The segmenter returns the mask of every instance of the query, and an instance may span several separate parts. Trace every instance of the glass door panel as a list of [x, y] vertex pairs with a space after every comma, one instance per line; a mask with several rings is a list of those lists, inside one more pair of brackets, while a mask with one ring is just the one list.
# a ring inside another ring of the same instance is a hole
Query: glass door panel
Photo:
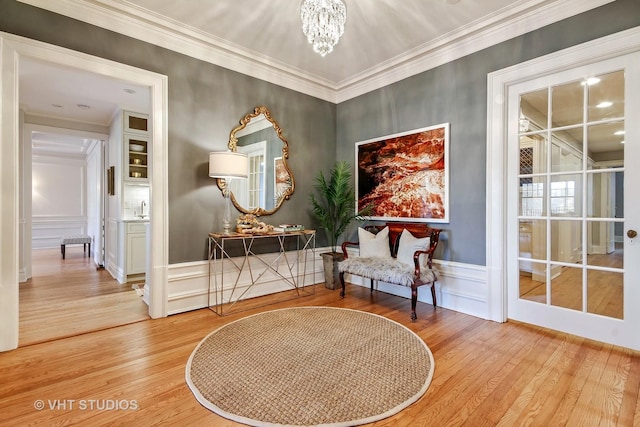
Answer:
[[582, 268], [577, 268], [551, 264], [551, 271], [552, 275], [551, 284], [551, 305], [574, 310], [581, 311], [583, 305]]
[[552, 132], [552, 141], [551, 172], [566, 172], [581, 171], [583, 166], [583, 126]]
[[[614, 121], [612, 122], [600, 123], [587, 126], [587, 150], [595, 164], [605, 162], [617, 161], [610, 166], [614, 167], [622, 167], [622, 161], [624, 158], [624, 121]], [[592, 163], [589, 168], [597, 168]]]
[[579, 124], [583, 122], [584, 97], [585, 95], [583, 81], [575, 81], [551, 87], [551, 109], [552, 127], [557, 128]]
[[601, 270], [587, 269], [587, 279], [588, 283], [587, 290], [589, 297], [587, 301], [587, 312], [590, 313], [620, 319], [624, 318], [623, 308], [624, 296], [623, 288], [624, 280], [623, 274], [619, 272], [603, 271]]
[[519, 172], [518, 176], [519, 192], [518, 204], [519, 250], [518, 254], [519, 276], [518, 294], [520, 299], [563, 309], [621, 319], [623, 315], [623, 240], [624, 218], [622, 209], [624, 168], [624, 100], [624, 72], [617, 71], [547, 86], [519, 96]]
[[519, 108], [520, 113], [519, 120], [519, 129], [521, 133], [538, 131], [547, 129], [548, 123], [548, 96], [549, 92], [547, 88], [546, 88], [521, 95], [521, 99]]
[[546, 304], [547, 300], [546, 273], [547, 264], [542, 262], [538, 262], [526, 259], [520, 259], [520, 266], [519, 295], [521, 299], [539, 303]]
[[554, 175], [551, 177], [550, 190], [550, 197], [549, 201], [551, 216], [565, 216], [577, 217], [582, 215], [582, 174], [572, 174], [570, 175]]
[[599, 79], [598, 84], [592, 84], [588, 86], [588, 122], [599, 121], [607, 119], [620, 118], [624, 117], [624, 71], [617, 71], [611, 73], [600, 75], [595, 79]]

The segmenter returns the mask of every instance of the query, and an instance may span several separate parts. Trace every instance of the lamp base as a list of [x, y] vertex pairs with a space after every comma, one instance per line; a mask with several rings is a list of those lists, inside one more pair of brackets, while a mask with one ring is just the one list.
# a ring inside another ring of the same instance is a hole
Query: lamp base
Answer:
[[231, 179], [226, 177], [226, 183], [224, 191], [225, 203], [225, 209], [223, 219], [223, 234], [232, 234], [231, 225], [231, 210], [230, 189]]

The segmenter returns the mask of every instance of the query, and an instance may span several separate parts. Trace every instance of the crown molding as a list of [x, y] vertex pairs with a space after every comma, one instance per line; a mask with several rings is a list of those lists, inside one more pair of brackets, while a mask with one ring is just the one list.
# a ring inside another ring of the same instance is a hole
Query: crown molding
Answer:
[[456, 31], [389, 61], [341, 83], [336, 89], [336, 102], [339, 103], [421, 73], [492, 46], [559, 21], [614, 1], [616, 0], [560, 0], [541, 6], [538, 0], [522, 3], [510, 10], [515, 12], [508, 18], [495, 14], [487, 19]]
[[18, 0], [24, 3], [66, 16], [184, 54], [209, 63], [334, 103], [339, 103], [415, 75], [531, 31], [611, 2], [616, 0], [533, 0], [518, 2], [507, 10], [502, 10], [483, 19], [392, 59], [342, 82], [334, 82], [292, 67], [256, 52], [233, 45], [223, 40], [159, 15], [119, 2], [99, 0]]

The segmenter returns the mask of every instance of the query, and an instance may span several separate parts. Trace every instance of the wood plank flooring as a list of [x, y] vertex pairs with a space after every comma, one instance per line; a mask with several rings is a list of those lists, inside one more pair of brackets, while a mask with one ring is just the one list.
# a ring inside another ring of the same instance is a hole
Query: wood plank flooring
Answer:
[[119, 284], [106, 270], [97, 270], [91, 258], [84, 256], [82, 246], [68, 246], [65, 260], [61, 260], [60, 249], [35, 249], [32, 254], [33, 264], [32, 278], [25, 283], [21, 283], [19, 293], [20, 303], [19, 346], [23, 346], [149, 319], [147, 306], [132, 288], [132, 284]]
[[400, 413], [370, 425], [380, 426], [640, 426], [640, 353], [617, 347], [515, 322], [500, 324], [422, 303], [417, 306], [418, 322], [410, 322], [410, 300], [355, 286], [348, 286], [346, 299], [340, 299], [338, 290], [332, 291], [318, 285], [315, 295], [222, 317], [205, 308], [156, 320], [149, 320], [29, 346], [0, 354], [0, 426], [48, 425], [128, 425], [143, 426], [162, 425], [239, 426], [211, 412], [198, 403], [185, 383], [185, 364], [194, 347], [210, 332], [222, 325], [253, 313], [279, 308], [304, 305], [343, 307], [377, 313], [406, 325], [425, 341], [435, 356], [435, 373], [430, 387], [421, 399]]

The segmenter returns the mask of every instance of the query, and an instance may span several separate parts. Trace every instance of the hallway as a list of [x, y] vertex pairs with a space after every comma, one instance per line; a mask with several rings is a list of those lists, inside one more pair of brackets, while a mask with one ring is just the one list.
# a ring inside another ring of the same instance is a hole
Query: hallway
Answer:
[[20, 302], [19, 347], [114, 327], [149, 319], [147, 306], [133, 288], [131, 283], [120, 284], [105, 270], [97, 270], [91, 258], [84, 255], [81, 246], [68, 246], [65, 260], [61, 259], [60, 249], [39, 249], [33, 251], [33, 277], [26, 282], [20, 284]]

